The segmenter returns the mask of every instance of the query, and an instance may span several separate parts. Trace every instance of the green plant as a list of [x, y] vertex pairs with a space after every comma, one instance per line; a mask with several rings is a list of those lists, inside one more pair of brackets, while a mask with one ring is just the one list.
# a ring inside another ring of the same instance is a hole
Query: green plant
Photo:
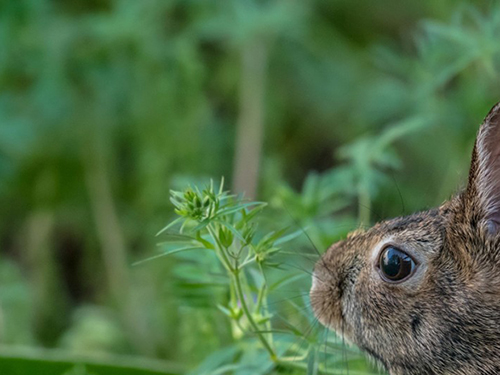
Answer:
[[[302, 302], [295, 303], [286, 298], [298, 314], [282, 317], [279, 306], [275, 307], [269, 301], [272, 293], [279, 295], [280, 287], [292, 284], [305, 274], [286, 273], [276, 280], [276, 273], [286, 265], [282, 256], [297, 255], [283, 250], [283, 245], [300, 236], [304, 230], [291, 231], [287, 227], [264, 233], [259, 230], [260, 215], [267, 203], [247, 201], [240, 196], [231, 195], [223, 189], [223, 180], [217, 190], [212, 182], [203, 191], [196, 187], [190, 187], [183, 191], [171, 191], [171, 199], [178, 217], [157, 234], [170, 237], [162, 244], [163, 252], [139, 263], [165, 256], [190, 252], [209, 253], [217, 262], [216, 267], [224, 273], [223, 284], [226, 289], [219, 301], [212, 301], [227, 318], [230, 323], [231, 340], [227, 348], [212, 354], [211, 361], [206, 361], [193, 373], [223, 373], [230, 370], [236, 373], [268, 373], [272, 370], [279, 372], [302, 371], [306, 370], [311, 374], [323, 373], [336, 374], [343, 372], [341, 362], [349, 360], [354, 366], [363, 366], [357, 353], [346, 349], [342, 344], [317, 332], [313, 333], [316, 322], [307, 308], [306, 292], [302, 289]], [[193, 278], [197, 278], [208, 265], [206, 264], [193, 272]], [[168, 232], [176, 227], [178, 232]], [[323, 359], [327, 353], [329, 357], [328, 361]]]

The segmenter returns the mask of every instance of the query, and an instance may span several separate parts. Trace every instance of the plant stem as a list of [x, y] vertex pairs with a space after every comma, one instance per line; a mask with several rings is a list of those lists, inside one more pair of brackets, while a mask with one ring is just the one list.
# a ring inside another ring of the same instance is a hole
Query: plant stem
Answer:
[[[258, 263], [259, 270], [263, 277], [263, 284], [258, 297], [257, 304], [258, 308], [255, 310], [259, 311], [262, 310], [264, 316], [269, 315], [268, 305], [267, 304], [268, 286], [268, 282], [263, 268], [261, 263]], [[270, 331], [272, 328], [270, 320], [265, 323], [266, 328]], [[273, 335], [271, 333], [269, 337], [270, 345], [274, 345]]]
[[232, 274], [234, 283], [236, 287], [236, 292], [241, 305], [243, 311], [254, 331], [257, 336], [265, 348], [269, 353], [272, 361], [277, 363], [278, 359], [274, 350], [261, 332], [257, 324], [254, 320], [245, 300], [244, 295], [241, 284], [238, 270], [235, 270]]
[[260, 311], [260, 310], [262, 307], [262, 303], [264, 295], [264, 292], [266, 288], [266, 287], [265, 283], [259, 290], [257, 298], [257, 301], [255, 309], [256, 312]]
[[254, 261], [255, 263], [256, 258], [255, 256], [246, 260], [242, 263], [239, 266], [240, 269], [243, 268], [249, 264], [253, 263]]
[[223, 247], [218, 238], [215, 231], [210, 224], [207, 227], [207, 229], [213, 239], [215, 243], [216, 251], [219, 256], [220, 259], [224, 266], [229, 272], [234, 273], [234, 268], [233, 268], [229, 259], [223, 249]]

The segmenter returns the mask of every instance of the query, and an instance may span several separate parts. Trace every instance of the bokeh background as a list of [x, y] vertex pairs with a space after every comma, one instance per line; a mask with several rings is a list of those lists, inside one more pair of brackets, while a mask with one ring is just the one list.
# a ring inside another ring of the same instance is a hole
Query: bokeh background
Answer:
[[297, 0], [1, 0], [0, 13], [0, 357], [19, 347], [105, 357], [121, 355], [159, 360], [173, 373], [192, 371], [210, 355], [229, 344], [225, 319], [211, 301], [213, 294], [200, 287], [187, 288], [190, 272], [183, 259], [166, 258], [133, 268], [132, 263], [157, 253], [155, 233], [174, 217], [168, 189], [225, 177], [228, 189], [272, 204], [274, 224], [291, 214], [311, 230], [314, 243], [321, 250], [359, 223], [366, 224], [439, 204], [465, 183], [471, 148], [479, 124], [492, 105], [500, 100], [500, 7], [496, 1]]

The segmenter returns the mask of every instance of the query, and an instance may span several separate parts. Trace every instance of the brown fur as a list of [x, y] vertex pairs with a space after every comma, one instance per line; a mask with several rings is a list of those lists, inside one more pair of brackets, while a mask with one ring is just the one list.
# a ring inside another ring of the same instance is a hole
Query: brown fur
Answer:
[[[408, 216], [379, 223], [369, 230], [349, 235], [347, 239], [333, 245], [315, 266], [313, 287], [310, 294], [311, 302], [316, 315], [322, 324], [335, 330], [357, 345], [378, 361], [393, 375], [469, 375], [500, 374], [500, 102], [489, 113], [480, 129], [474, 148], [467, 189], [438, 208]], [[408, 253], [419, 263], [413, 276], [397, 285], [383, 281], [375, 265], [379, 254], [385, 244], [391, 244]]]

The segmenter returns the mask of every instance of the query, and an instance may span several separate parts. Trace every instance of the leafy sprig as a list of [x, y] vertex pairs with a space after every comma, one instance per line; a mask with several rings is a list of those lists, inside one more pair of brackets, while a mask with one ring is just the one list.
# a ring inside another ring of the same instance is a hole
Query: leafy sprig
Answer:
[[[232, 336], [234, 340], [249, 339], [257, 339], [261, 348], [267, 352], [267, 361], [278, 368], [293, 368], [299, 371], [313, 374], [339, 374], [339, 368], [327, 369], [318, 362], [318, 343], [308, 334], [295, 327], [293, 323], [280, 320], [279, 328], [276, 324], [276, 311], [270, 309], [269, 293], [281, 286], [296, 282], [296, 275], [286, 275], [282, 280], [275, 282], [268, 280], [267, 274], [269, 269], [282, 269], [283, 263], [280, 254], [290, 255], [289, 251], [282, 251], [282, 246], [304, 233], [302, 229], [292, 231], [287, 227], [265, 233], [258, 226], [262, 214], [267, 205], [265, 202], [246, 201], [242, 196], [232, 195], [224, 189], [223, 179], [216, 190], [213, 181], [203, 189], [196, 187], [189, 187], [183, 191], [171, 191], [171, 199], [178, 217], [162, 229], [158, 234], [168, 236], [169, 240], [160, 244], [165, 251], [150, 259], [192, 250], [212, 253], [216, 257], [218, 265], [225, 274], [228, 290], [228, 299], [216, 306], [231, 322]], [[300, 319], [312, 327], [315, 323], [314, 318], [290, 300], [292, 306], [303, 315]], [[305, 345], [305, 348], [282, 339], [284, 334]], [[331, 342], [323, 343], [323, 351], [330, 350]]]
[[162, 243], [168, 250], [148, 260], [167, 255], [190, 250], [207, 251], [213, 252], [228, 276], [230, 296], [226, 305], [219, 304], [217, 308], [232, 321], [233, 335], [235, 339], [247, 336], [256, 337], [267, 352], [272, 362], [283, 366], [303, 368], [302, 359], [308, 354], [297, 355], [295, 360], [279, 356], [273, 335], [276, 330], [272, 326], [273, 313], [269, 310], [268, 297], [269, 289], [265, 271], [267, 267], [280, 268], [280, 262], [273, 259], [280, 251], [283, 244], [292, 240], [302, 234], [301, 229], [291, 233], [287, 227], [263, 235], [258, 232], [258, 224], [259, 216], [267, 204], [263, 202], [246, 201], [243, 197], [229, 194], [224, 188], [224, 181], [222, 180], [217, 190], [212, 182], [202, 190], [197, 187], [189, 187], [183, 191], [171, 191], [171, 199], [178, 217], [162, 229], [157, 235], [169, 233], [172, 237], [172, 229], [178, 228], [177, 234], [169, 241]]

